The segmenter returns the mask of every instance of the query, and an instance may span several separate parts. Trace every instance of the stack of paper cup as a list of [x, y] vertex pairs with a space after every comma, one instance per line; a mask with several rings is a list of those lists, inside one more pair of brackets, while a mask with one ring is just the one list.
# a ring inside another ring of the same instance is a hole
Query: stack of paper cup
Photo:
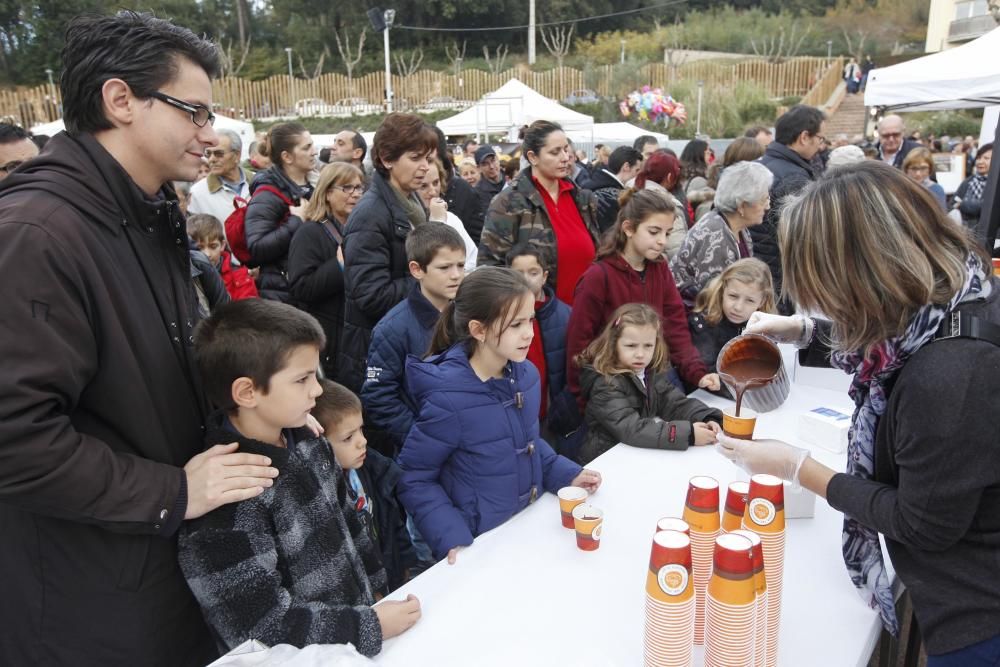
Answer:
[[667, 530], [671, 530], [684, 533], [686, 535], [690, 536], [690, 526], [683, 519], [672, 517], [663, 517], [657, 521], [656, 532]]
[[775, 667], [777, 663], [778, 644], [781, 609], [784, 552], [785, 548], [785, 525], [783, 481], [775, 476], [760, 474], [751, 477], [747, 506], [743, 521], [743, 528], [752, 531], [760, 537], [764, 560], [764, 568], [768, 591], [767, 600], [766, 653], [764, 665], [768, 667]]
[[719, 498], [719, 484], [715, 479], [703, 476], [697, 476], [690, 479], [683, 515], [683, 519], [690, 527], [692, 559], [692, 574], [695, 596], [695, 617], [694, 644], [700, 645], [704, 644], [705, 618], [705, 590], [712, 572], [712, 562], [716, 539], [720, 531]]
[[694, 624], [694, 599], [691, 575], [691, 557], [690, 538], [682, 532], [666, 530], [654, 534], [646, 586], [646, 604], [644, 646], [644, 664], [648, 667], [687, 667], [691, 665]]
[[707, 588], [706, 605], [705, 667], [752, 667], [754, 656], [754, 639], [756, 610], [753, 571], [750, 539], [732, 533], [719, 536], [716, 540], [713, 572]]
[[767, 596], [768, 595], [764, 565], [764, 561], [759, 534], [745, 530], [736, 530], [731, 533], [742, 536], [751, 541], [751, 557], [753, 568], [756, 599], [754, 654], [753, 667], [763, 667], [766, 662]]
[[738, 481], [730, 483], [728, 487], [722, 518], [722, 532], [731, 532], [741, 528], [743, 516], [745, 512], [749, 487], [749, 482]]

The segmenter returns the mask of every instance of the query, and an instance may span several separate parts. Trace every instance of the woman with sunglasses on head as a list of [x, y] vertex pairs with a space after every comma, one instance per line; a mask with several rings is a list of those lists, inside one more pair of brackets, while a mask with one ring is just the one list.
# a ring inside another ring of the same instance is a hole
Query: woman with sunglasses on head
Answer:
[[287, 269], [289, 247], [292, 239], [302, 223], [305, 209], [314, 193], [307, 177], [315, 164], [317, 152], [310, 133], [298, 122], [287, 122], [273, 126], [259, 146], [261, 154], [271, 159], [272, 166], [256, 175], [250, 187], [251, 199], [247, 206], [245, 221], [245, 236], [250, 255], [250, 265], [261, 268], [257, 280], [260, 296], [285, 302], [290, 299]]
[[335, 373], [337, 348], [343, 323], [344, 306], [343, 240], [348, 218], [364, 192], [363, 175], [360, 169], [349, 163], [336, 162], [323, 167], [313, 195], [304, 212], [305, 221], [292, 238], [288, 256], [288, 274], [292, 301], [319, 321], [326, 335], [326, 347], [321, 356], [322, 367], [327, 377], [333, 377]]

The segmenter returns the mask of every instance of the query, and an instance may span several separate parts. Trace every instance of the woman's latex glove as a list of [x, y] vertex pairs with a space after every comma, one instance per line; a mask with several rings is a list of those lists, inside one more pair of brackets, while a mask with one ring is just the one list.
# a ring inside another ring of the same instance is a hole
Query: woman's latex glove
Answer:
[[792, 343], [799, 347], [806, 347], [812, 336], [814, 324], [811, 318], [807, 318], [801, 315], [787, 316], [776, 315], [756, 310], [750, 317], [742, 333], [749, 334], [763, 334], [781, 343]]
[[775, 440], [749, 440], [739, 439], [720, 433], [717, 437], [718, 443], [716, 447], [717, 451], [741, 468], [751, 474], [769, 474], [793, 482], [797, 487], [799, 484], [799, 472], [805, 459], [809, 457], [809, 451]]

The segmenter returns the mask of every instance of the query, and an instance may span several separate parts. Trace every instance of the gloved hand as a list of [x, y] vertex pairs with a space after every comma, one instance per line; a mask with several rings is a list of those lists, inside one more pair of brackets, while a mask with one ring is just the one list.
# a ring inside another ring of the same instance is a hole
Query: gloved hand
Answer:
[[734, 438], [720, 433], [717, 437], [717, 451], [750, 474], [769, 474], [793, 482], [796, 488], [799, 484], [799, 472], [803, 463], [809, 456], [809, 451], [775, 440], [746, 440]]
[[811, 336], [813, 324], [812, 320], [801, 315], [787, 316], [776, 315], [756, 310], [750, 317], [743, 331], [745, 333], [766, 335], [779, 342], [796, 344], [800, 346], [805, 346]]

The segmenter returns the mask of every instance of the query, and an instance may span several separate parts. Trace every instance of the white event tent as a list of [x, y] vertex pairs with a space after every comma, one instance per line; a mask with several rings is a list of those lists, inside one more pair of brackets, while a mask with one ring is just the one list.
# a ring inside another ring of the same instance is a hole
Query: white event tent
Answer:
[[880, 107], [887, 111], [914, 111], [977, 108], [1000, 104], [1000, 26], [980, 38], [958, 47], [888, 67], [875, 69], [870, 73], [865, 92], [865, 106]]
[[614, 122], [610, 123], [594, 123], [592, 131], [580, 131], [570, 130], [566, 133], [574, 143], [579, 144], [599, 143], [607, 145], [613, 148], [624, 145], [632, 146], [638, 136], [649, 135], [657, 139], [661, 147], [666, 145], [670, 138], [665, 134], [649, 131], [627, 122]]
[[[213, 127], [217, 130], [222, 129], [234, 130], [240, 137], [243, 143], [241, 160], [247, 159], [249, 145], [256, 139], [252, 123], [238, 120], [217, 114]], [[42, 135], [53, 136], [65, 129], [63, 119], [33, 126], [30, 130], [35, 135]]]
[[537, 92], [514, 77], [494, 92], [486, 94], [473, 106], [451, 117], [438, 121], [437, 126], [448, 136], [464, 135], [505, 134], [514, 132], [522, 126], [538, 120], [548, 120], [558, 123], [569, 133], [585, 133], [585, 143], [590, 144], [594, 121], [592, 117], [569, 109]]

